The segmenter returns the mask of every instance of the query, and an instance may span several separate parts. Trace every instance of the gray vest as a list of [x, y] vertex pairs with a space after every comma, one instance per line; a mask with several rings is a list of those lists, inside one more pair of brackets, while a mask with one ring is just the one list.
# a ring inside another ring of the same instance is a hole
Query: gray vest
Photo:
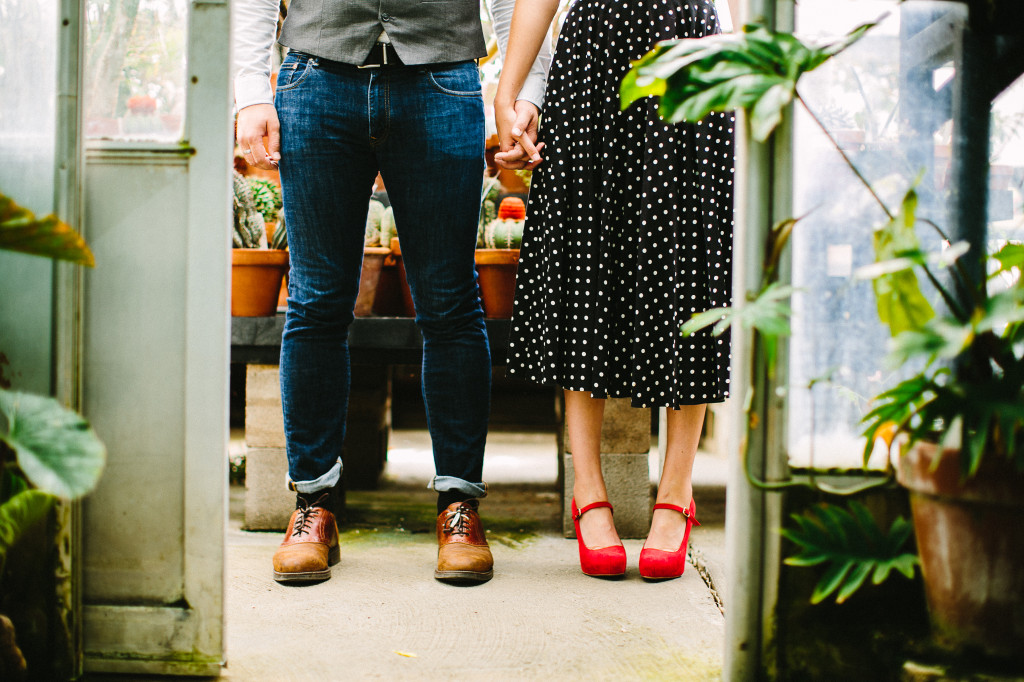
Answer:
[[408, 65], [465, 61], [485, 56], [486, 50], [480, 19], [479, 0], [292, 0], [278, 41], [289, 48], [334, 61], [358, 65], [363, 63], [381, 32], [385, 30], [402, 62]]

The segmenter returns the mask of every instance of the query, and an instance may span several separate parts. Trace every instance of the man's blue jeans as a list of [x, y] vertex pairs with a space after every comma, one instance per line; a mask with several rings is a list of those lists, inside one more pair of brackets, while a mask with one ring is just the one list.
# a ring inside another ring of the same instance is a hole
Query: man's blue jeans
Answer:
[[280, 168], [291, 263], [288, 306], [279, 367], [290, 478], [298, 492], [317, 492], [338, 482], [350, 383], [350, 363], [347, 338], [358, 288], [369, 196], [378, 170], [385, 181], [401, 241], [403, 258], [423, 340], [422, 388], [436, 467], [435, 489], [483, 497], [482, 462], [490, 405], [490, 354], [476, 280], [474, 253], [484, 166], [484, 118], [478, 73], [475, 62], [362, 69], [293, 52], [287, 56], [279, 73], [275, 103], [281, 123], [282, 142]]

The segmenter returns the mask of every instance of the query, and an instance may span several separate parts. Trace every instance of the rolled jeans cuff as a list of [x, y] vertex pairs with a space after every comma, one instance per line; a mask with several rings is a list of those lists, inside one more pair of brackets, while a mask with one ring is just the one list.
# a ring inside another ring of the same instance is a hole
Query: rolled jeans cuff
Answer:
[[483, 482], [477, 483], [472, 483], [456, 477], [450, 476], [435, 476], [427, 486], [438, 492], [451, 491], [456, 491], [461, 492], [476, 498], [482, 498], [487, 496], [487, 484]]
[[339, 459], [330, 470], [315, 480], [309, 481], [294, 481], [289, 478], [287, 480], [288, 488], [299, 493], [312, 493], [329, 488], [333, 488], [339, 482], [342, 471], [342, 461]]

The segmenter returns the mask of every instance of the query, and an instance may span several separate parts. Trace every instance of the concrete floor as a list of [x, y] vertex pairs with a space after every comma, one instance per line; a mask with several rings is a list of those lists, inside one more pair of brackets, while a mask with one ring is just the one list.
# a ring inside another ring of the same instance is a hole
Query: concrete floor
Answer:
[[492, 491], [480, 507], [496, 563], [494, 579], [480, 586], [458, 587], [435, 582], [434, 493], [423, 488], [432, 471], [428, 437], [421, 431], [395, 431], [384, 485], [380, 491], [349, 493], [347, 518], [341, 522], [342, 560], [326, 583], [301, 587], [280, 586], [271, 579], [270, 561], [281, 534], [241, 531], [242, 488], [233, 488], [227, 552], [227, 679], [254, 682], [385, 680], [708, 680], [720, 678], [724, 632], [721, 588], [724, 583], [724, 462], [708, 455], [699, 457], [695, 472], [696, 499], [703, 526], [693, 529], [690, 565], [681, 579], [658, 583], [645, 583], [635, 570], [642, 540], [625, 541], [630, 563], [624, 580], [587, 578], [579, 570], [576, 542], [561, 536], [554, 438], [551, 434], [494, 433], [489, 438], [485, 474]]

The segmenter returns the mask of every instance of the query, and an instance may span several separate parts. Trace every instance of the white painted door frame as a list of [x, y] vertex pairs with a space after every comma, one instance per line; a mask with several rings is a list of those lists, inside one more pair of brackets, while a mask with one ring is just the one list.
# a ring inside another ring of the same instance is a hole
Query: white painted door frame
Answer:
[[82, 408], [108, 446], [108, 466], [97, 490], [84, 504], [83, 539], [84, 647], [86, 672], [147, 674], [218, 675], [223, 661], [224, 541], [227, 491], [228, 377], [230, 341], [229, 307], [231, 191], [231, 133], [229, 7], [227, 0], [192, 0], [189, 7], [184, 135], [180, 143], [90, 142], [85, 151], [85, 224], [98, 266], [84, 277]]

